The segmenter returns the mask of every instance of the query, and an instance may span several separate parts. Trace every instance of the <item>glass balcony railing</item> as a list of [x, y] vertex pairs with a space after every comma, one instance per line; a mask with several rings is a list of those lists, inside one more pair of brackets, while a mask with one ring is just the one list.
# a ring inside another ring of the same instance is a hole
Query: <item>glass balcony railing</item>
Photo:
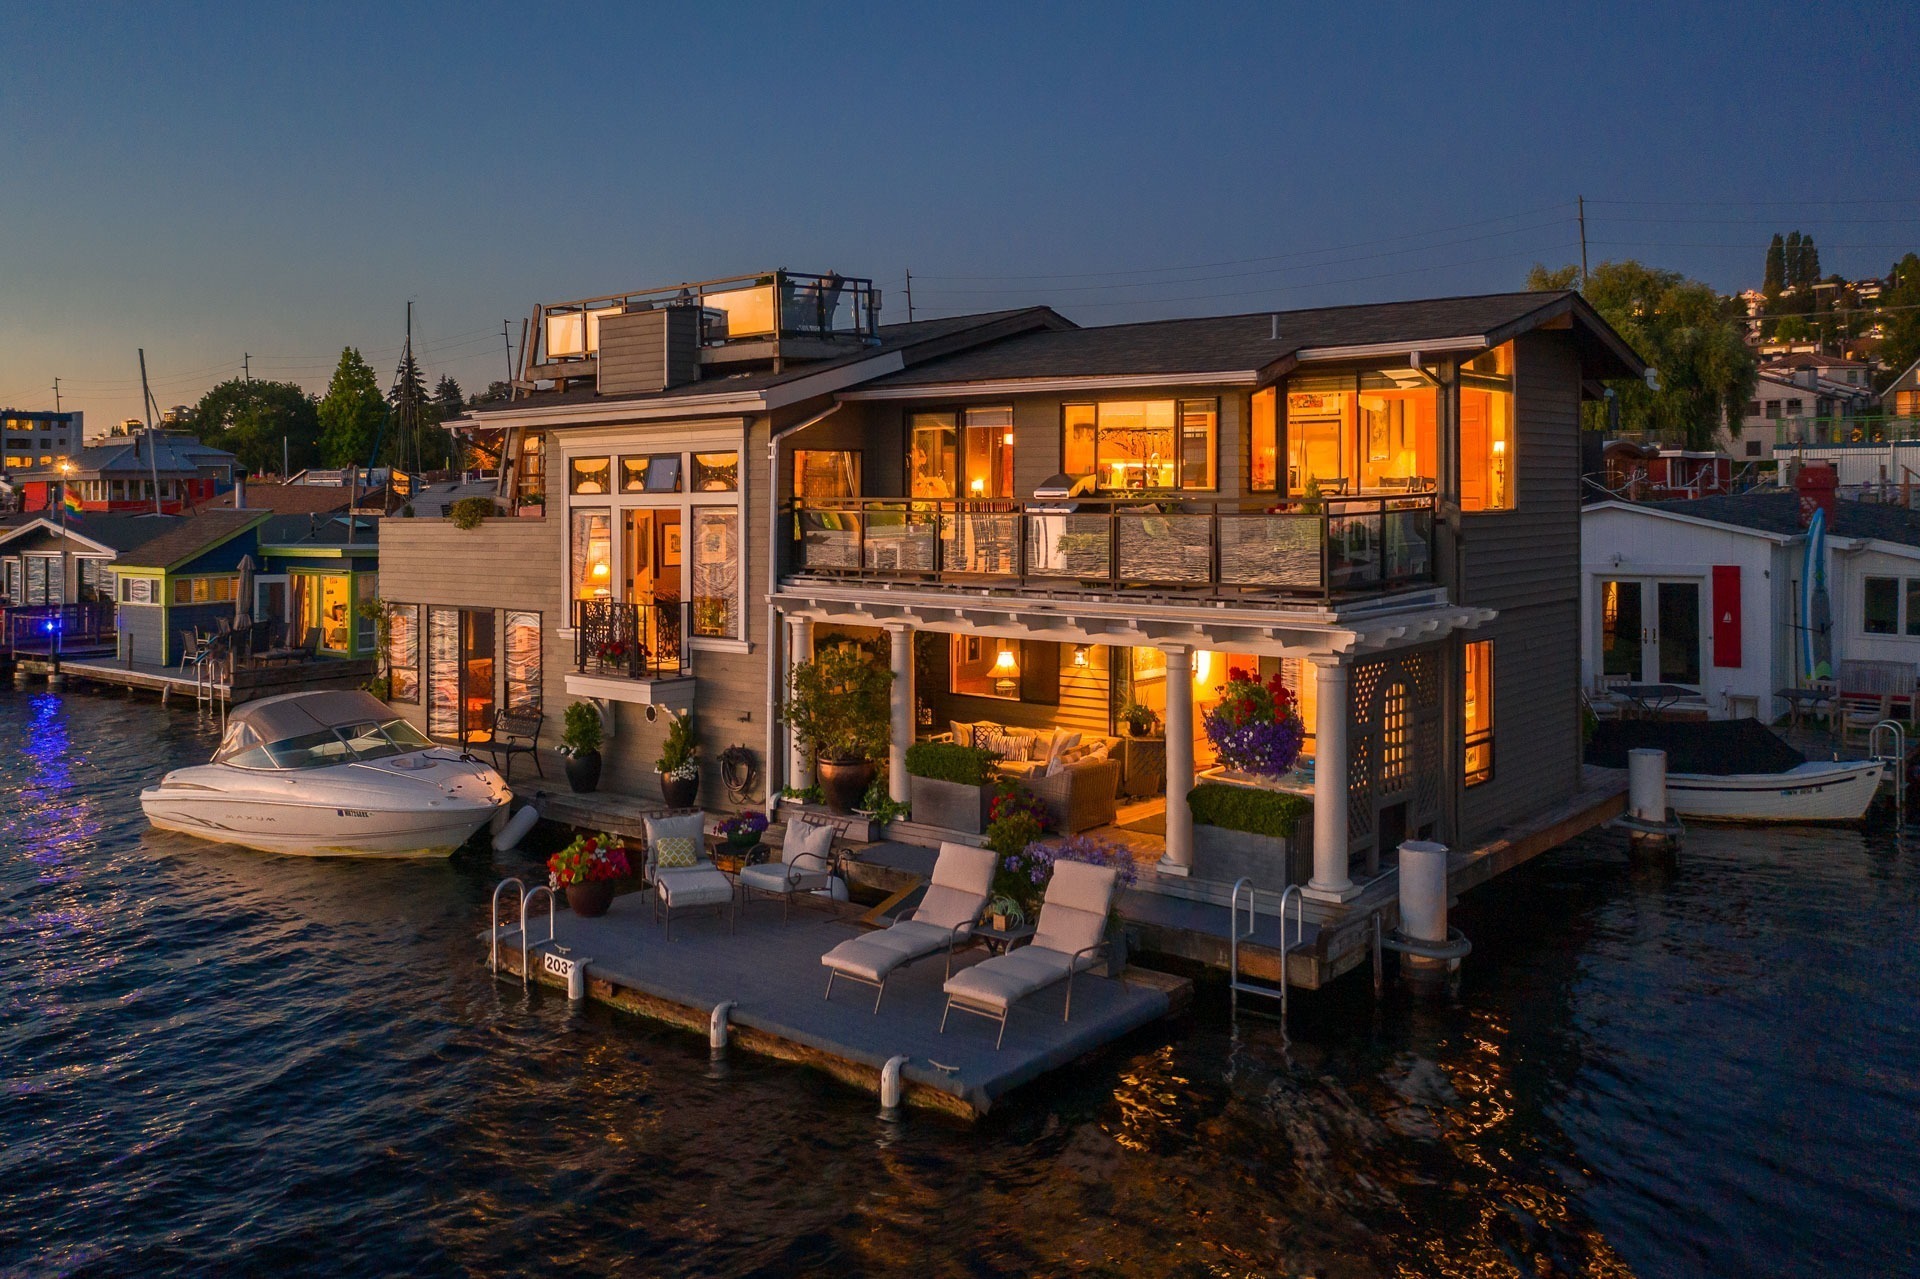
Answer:
[[1380, 593], [1432, 582], [1434, 503], [1432, 494], [1394, 494], [1285, 501], [1260, 509], [1205, 503], [955, 501], [876, 498], [796, 503], [797, 571], [864, 578], [1005, 582], [1034, 588], [1151, 589], [1234, 595], [1279, 595], [1320, 599]]

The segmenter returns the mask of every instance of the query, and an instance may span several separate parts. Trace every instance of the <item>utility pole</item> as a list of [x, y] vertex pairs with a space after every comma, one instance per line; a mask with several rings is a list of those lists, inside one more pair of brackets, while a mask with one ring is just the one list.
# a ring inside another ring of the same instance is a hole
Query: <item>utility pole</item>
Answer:
[[146, 441], [148, 453], [155, 515], [163, 514], [157, 475], [157, 461], [153, 422], [153, 399], [149, 388], [143, 348], [138, 351], [143, 391], [143, 408], [146, 424]]
[[55, 396], [56, 406], [56, 415], [60, 412], [61, 406], [60, 377], [56, 376], [54, 379], [52, 388]]
[[912, 280], [910, 268], [906, 273], [906, 285], [905, 292], [909, 323], [913, 322], [914, 316], [914, 307], [912, 293]]
[[503, 319], [502, 333], [506, 359], [507, 382], [510, 386], [514, 376], [513, 355], [513, 348], [509, 328], [510, 320]]
[[1579, 231], [1581, 250], [1581, 285], [1583, 292], [1588, 280], [1588, 260], [1586, 227], [1584, 215], [1584, 196], [1580, 194], [1577, 198]]
[[243, 352], [243, 381], [250, 382], [250, 353]]

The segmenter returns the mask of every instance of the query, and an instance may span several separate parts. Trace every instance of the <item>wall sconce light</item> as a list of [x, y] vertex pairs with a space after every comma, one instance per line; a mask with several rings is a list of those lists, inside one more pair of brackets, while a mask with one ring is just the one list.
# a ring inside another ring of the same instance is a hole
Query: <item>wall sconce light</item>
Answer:
[[1071, 657], [1071, 664], [1076, 667], [1084, 668], [1089, 665], [1089, 646], [1082, 644], [1073, 645]]

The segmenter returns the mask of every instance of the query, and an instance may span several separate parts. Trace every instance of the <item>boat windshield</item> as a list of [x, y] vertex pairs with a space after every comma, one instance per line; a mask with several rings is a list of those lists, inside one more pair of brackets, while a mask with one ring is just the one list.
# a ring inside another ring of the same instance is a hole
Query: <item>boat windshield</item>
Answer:
[[216, 757], [216, 761], [242, 768], [282, 770], [304, 770], [386, 758], [429, 748], [434, 744], [409, 722], [398, 718], [384, 722], [366, 721], [295, 736]]

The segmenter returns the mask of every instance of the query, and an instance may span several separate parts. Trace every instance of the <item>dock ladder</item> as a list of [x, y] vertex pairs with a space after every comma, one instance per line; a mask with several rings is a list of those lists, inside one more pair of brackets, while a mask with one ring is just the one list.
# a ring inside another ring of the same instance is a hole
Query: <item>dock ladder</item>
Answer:
[[[1255, 892], [1250, 878], [1242, 877], [1234, 883], [1230, 905], [1230, 990], [1233, 1009], [1237, 1014], [1239, 993], [1258, 995], [1279, 1000], [1283, 1022], [1287, 1014], [1289, 984], [1286, 971], [1287, 957], [1304, 939], [1304, 900], [1297, 885], [1289, 885], [1282, 894], [1279, 913], [1281, 932], [1281, 979], [1277, 986], [1264, 982], [1243, 979], [1240, 972], [1238, 952], [1240, 942], [1253, 936], [1257, 928]], [[1286, 929], [1289, 901], [1294, 905], [1295, 934], [1292, 943], [1288, 942]], [[1246, 931], [1241, 931], [1241, 906], [1243, 890], [1246, 904]]]
[[[1898, 721], [1887, 719], [1874, 725], [1869, 741], [1869, 752], [1874, 759], [1886, 762], [1892, 775], [1894, 797], [1898, 821], [1903, 827], [1906, 819], [1907, 746], [1904, 726]], [[1893, 750], [1890, 755], [1880, 749], [1883, 732], [1892, 743]]]

